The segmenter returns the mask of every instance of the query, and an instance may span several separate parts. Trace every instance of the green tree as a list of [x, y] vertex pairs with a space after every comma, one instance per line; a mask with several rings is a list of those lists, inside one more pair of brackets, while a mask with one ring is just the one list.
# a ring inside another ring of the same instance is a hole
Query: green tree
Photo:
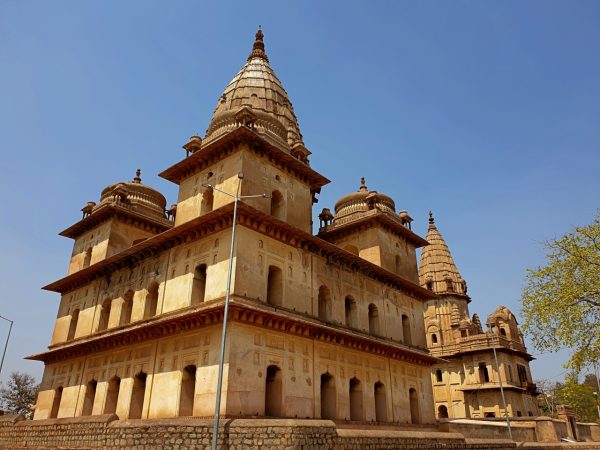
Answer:
[[565, 384], [555, 391], [556, 399], [555, 397], [556, 404], [563, 404], [570, 405], [573, 409], [577, 421], [584, 422], [592, 422], [598, 419], [595, 396], [594, 398], [594, 391], [591, 387], [584, 384], [579, 384], [576, 376], [572, 374], [566, 377]]
[[565, 365], [579, 373], [581, 369], [600, 360], [600, 211], [598, 211], [592, 223], [584, 227], [578, 227], [559, 239], [552, 240], [545, 243], [547, 264], [528, 271], [522, 297], [522, 313], [525, 320], [523, 326], [525, 332], [529, 334], [536, 349], [540, 351], [556, 351], [564, 347], [572, 349], [572, 356]]
[[12, 372], [5, 386], [0, 387], [0, 409], [4, 410], [11, 414], [21, 414], [31, 419], [32, 411], [32, 405], [35, 403], [39, 387], [34, 378], [29, 374], [18, 372]]

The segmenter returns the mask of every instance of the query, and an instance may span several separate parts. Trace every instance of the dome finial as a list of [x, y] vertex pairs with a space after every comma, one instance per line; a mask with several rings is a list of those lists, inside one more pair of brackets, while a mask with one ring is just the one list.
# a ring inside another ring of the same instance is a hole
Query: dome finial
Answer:
[[138, 168], [136, 171], [136, 175], [133, 179], [133, 182], [136, 183], [140, 184], [141, 182], [141, 169]]
[[429, 223], [430, 225], [434, 225], [435, 222], [434, 219], [432, 211], [429, 211]]
[[367, 191], [368, 189], [366, 185], [366, 182], [365, 177], [361, 177], [361, 184], [359, 190], [360, 191]]
[[265, 48], [263, 39], [264, 35], [260, 24], [258, 30], [256, 33], [252, 51], [248, 57], [248, 61], [254, 58], [259, 58], [263, 59], [267, 62], [270, 62], [265, 52]]

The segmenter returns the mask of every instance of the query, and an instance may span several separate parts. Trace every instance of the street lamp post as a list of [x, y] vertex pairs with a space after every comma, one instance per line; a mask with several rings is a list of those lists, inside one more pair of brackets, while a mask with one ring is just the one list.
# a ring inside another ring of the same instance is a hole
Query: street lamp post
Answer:
[[511, 426], [508, 412], [506, 403], [502, 381], [502, 375], [501, 375], [497, 356], [495, 343], [494, 341], [495, 337], [492, 337], [492, 346], [495, 362], [496, 368], [501, 394], [507, 426], [509, 436], [511, 440], [513, 439]]
[[10, 322], [9, 330], [8, 333], [3, 352], [1, 361], [0, 362], [0, 374], [1, 374], [4, 361], [9, 341], [13, 324], [14, 323], [13, 321], [2, 316], [0, 316], [0, 318], [9, 322]]
[[229, 260], [227, 279], [222, 332], [218, 376], [218, 380], [216, 397], [215, 416], [213, 430], [212, 441], [211, 450], [217, 450], [218, 430], [220, 415], [220, 409], [225, 350], [228, 313], [228, 309], [230, 298], [230, 289], [232, 273], [232, 269], [236, 231], [238, 202], [242, 199], [253, 198], [269, 198], [268, 194], [240, 196], [240, 189], [243, 178], [241, 171], [238, 175], [239, 181], [235, 195], [229, 193], [217, 188], [209, 183], [203, 186], [221, 193], [234, 199], [234, 205], [232, 231]]

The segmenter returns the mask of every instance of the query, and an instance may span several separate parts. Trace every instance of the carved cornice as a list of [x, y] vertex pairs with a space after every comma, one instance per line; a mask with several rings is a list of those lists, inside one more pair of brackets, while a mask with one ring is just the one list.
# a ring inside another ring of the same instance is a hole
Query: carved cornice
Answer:
[[[440, 361], [425, 351], [400, 344], [388, 339], [374, 337], [358, 331], [330, 325], [308, 316], [243, 299], [232, 298], [230, 305], [229, 321], [244, 324], [318, 341], [424, 366], [429, 366]], [[29, 356], [25, 359], [42, 361], [48, 364], [95, 353], [107, 351], [125, 346], [173, 335], [222, 323], [224, 310], [223, 298], [203, 305], [190, 307], [142, 321], [118, 327], [89, 336], [76, 339], [68, 343], [50, 347], [49, 351]]]
[[247, 126], [240, 126], [205, 145], [199, 150], [159, 174], [163, 178], [177, 184], [189, 176], [215, 164], [232, 153], [242, 143], [248, 143], [250, 149], [259, 155], [268, 157], [270, 161], [290, 171], [301, 180], [309, 185], [313, 192], [319, 192], [321, 187], [331, 182], [301, 161], [285, 152], [270, 141], [261, 136]]
[[109, 203], [98, 206], [93, 213], [59, 233], [58, 235], [75, 239], [82, 234], [113, 218], [116, 218], [126, 223], [131, 224], [155, 233], [160, 233], [171, 228], [174, 225], [167, 220], [169, 219], [160, 220], [130, 209], [116, 203]]
[[377, 210], [373, 210], [358, 219], [353, 220], [338, 226], [330, 225], [318, 233], [319, 238], [332, 242], [347, 236], [376, 226], [380, 226], [387, 231], [405, 240], [414, 244], [418, 248], [430, 244], [425, 240], [401, 224], [399, 220], [394, 219], [387, 214]]
[[[437, 298], [432, 292], [406, 279], [340, 248], [335, 245], [303, 231], [287, 223], [259, 211], [240, 201], [238, 209], [238, 224], [292, 246], [306, 250], [326, 258], [328, 263], [360, 273], [421, 300]], [[155, 256], [166, 250], [183, 243], [197, 240], [231, 226], [233, 217], [233, 202], [218, 209], [152, 237], [130, 248], [48, 285], [42, 289], [64, 293], [85, 285], [100, 277], [110, 277], [111, 273], [124, 267], [132, 267], [146, 258]]]

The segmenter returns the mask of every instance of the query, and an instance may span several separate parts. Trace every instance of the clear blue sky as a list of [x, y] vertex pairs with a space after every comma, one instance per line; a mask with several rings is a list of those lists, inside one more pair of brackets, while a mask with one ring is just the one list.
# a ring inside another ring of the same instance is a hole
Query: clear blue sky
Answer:
[[[360, 176], [366, 176], [369, 187], [393, 196], [399, 209], [407, 209], [414, 219], [415, 231], [425, 235], [428, 211], [432, 209], [473, 298], [470, 308], [484, 319], [500, 303], [519, 313], [519, 298], [526, 268], [543, 263], [542, 241], [564, 233], [574, 225], [589, 223], [598, 207], [600, 151], [600, 1], [310, 2], [201, 2], [195, 1], [143, 2], [39, 1], [5, 0], [0, 3], [0, 158], [1, 176], [0, 267], [1, 294], [0, 314], [16, 321], [3, 375], [18, 369], [41, 377], [42, 364], [24, 361], [21, 357], [44, 350], [49, 342], [60, 297], [38, 288], [65, 275], [73, 242], [56, 234], [81, 218], [80, 209], [88, 199], [97, 201], [102, 188], [112, 182], [131, 179], [137, 166], [143, 170], [143, 181], [164, 192], [171, 203], [176, 201], [176, 187], [155, 175], [184, 156], [181, 147], [193, 133], [204, 134], [221, 91], [246, 60], [258, 23], [263, 25], [268, 56], [291, 97], [315, 169], [334, 181], [322, 191], [315, 212], [358, 187]], [[560, 377], [565, 355], [539, 355], [533, 366], [534, 378]], [[0, 323], [0, 343], [4, 343], [7, 323]]]

